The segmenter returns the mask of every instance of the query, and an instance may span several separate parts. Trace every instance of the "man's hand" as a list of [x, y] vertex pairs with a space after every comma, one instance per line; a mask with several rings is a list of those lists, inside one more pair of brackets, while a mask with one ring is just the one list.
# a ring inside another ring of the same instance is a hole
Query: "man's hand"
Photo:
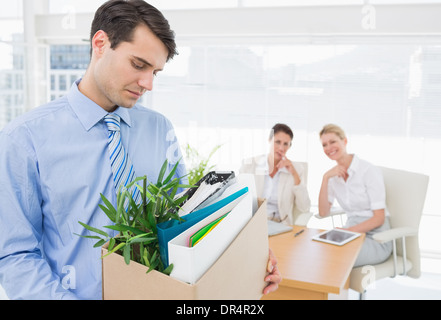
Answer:
[[270, 273], [265, 277], [265, 281], [270, 283], [264, 288], [263, 294], [267, 294], [274, 291], [278, 289], [278, 286], [282, 279], [281, 275], [277, 267], [277, 260], [273, 253], [271, 249], [269, 249], [269, 257], [267, 267], [267, 271]]

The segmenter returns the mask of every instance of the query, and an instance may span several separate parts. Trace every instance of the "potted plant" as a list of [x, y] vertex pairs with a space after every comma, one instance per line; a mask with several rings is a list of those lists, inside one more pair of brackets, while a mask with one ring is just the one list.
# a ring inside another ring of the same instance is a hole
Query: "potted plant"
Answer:
[[[155, 270], [170, 275], [173, 265], [165, 267], [160, 257], [156, 224], [173, 219], [180, 220], [178, 210], [181, 204], [186, 200], [185, 196], [175, 198], [178, 188], [187, 188], [193, 186], [181, 184], [178, 178], [171, 179], [176, 171], [179, 161], [173, 168], [169, 174], [165, 176], [168, 165], [167, 159], [161, 169], [156, 183], [148, 182], [146, 176], [137, 178], [123, 189], [119, 190], [117, 194], [117, 208], [101, 193], [103, 204], [99, 205], [102, 210], [114, 224], [99, 229], [78, 221], [84, 228], [97, 235], [78, 235], [82, 237], [98, 240], [93, 247], [101, 247], [108, 242], [108, 252], [104, 257], [116, 252], [122, 255], [126, 264], [133, 260], [148, 267], [148, 272]], [[140, 190], [142, 197], [142, 203], [137, 205], [128, 191], [133, 184]], [[123, 207], [127, 197], [129, 201], [129, 205], [127, 210]], [[118, 232], [115, 236], [110, 235], [105, 229]], [[142, 180], [142, 187], [136, 183]]]
[[188, 179], [190, 185], [194, 185], [206, 174], [213, 168], [215, 167], [214, 165], [208, 166], [209, 162], [211, 158], [214, 154], [222, 145], [218, 145], [213, 148], [207, 158], [203, 158], [196, 149], [187, 144], [185, 147], [186, 161], [189, 168]]

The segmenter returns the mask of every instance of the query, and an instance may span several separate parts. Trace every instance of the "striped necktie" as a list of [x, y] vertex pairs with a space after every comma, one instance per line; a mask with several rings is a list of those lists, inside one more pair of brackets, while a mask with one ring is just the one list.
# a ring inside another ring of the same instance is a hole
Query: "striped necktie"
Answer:
[[[122, 190], [128, 184], [133, 181], [135, 174], [134, 168], [130, 159], [123, 146], [120, 131], [120, 117], [115, 114], [108, 114], [103, 118], [109, 130], [108, 141], [108, 147], [110, 155], [110, 158], [116, 192], [121, 189]], [[140, 193], [134, 184], [129, 191], [136, 203], [139, 204], [141, 199]], [[124, 206], [127, 211], [129, 200], [126, 199]]]

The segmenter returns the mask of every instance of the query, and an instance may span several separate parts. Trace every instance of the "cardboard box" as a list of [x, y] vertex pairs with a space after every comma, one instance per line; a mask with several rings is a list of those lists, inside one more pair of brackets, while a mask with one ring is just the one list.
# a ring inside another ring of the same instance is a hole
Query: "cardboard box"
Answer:
[[[102, 259], [103, 293], [103, 300], [215, 300], [219, 299], [226, 300], [252, 300], [261, 298], [263, 289], [267, 285], [264, 281], [268, 259], [269, 248], [268, 243], [266, 202], [262, 202], [251, 219], [219, 258], [195, 284], [191, 285], [156, 271], [147, 272], [147, 267], [133, 261], [128, 266], [121, 255], [114, 253]], [[106, 254], [107, 250], [103, 246], [102, 255]]]

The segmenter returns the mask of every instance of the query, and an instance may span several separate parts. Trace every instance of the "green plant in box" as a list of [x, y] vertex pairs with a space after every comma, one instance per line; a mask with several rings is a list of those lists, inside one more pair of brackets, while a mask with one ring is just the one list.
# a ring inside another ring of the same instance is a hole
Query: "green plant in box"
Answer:
[[185, 152], [187, 164], [189, 169], [188, 179], [190, 184], [193, 185], [197, 183], [206, 174], [213, 168], [216, 167], [213, 165], [209, 166], [209, 162], [211, 158], [214, 154], [222, 145], [218, 145], [213, 148], [207, 158], [203, 158], [196, 149], [187, 144], [185, 148]]
[[[132, 260], [149, 267], [148, 272], [155, 270], [168, 274], [172, 271], [173, 265], [169, 265], [166, 269], [161, 260], [159, 250], [159, 245], [156, 224], [172, 219], [181, 220], [177, 213], [180, 206], [186, 199], [186, 197], [175, 198], [178, 188], [187, 188], [193, 186], [181, 184], [178, 178], [171, 179], [176, 172], [179, 162], [175, 165], [169, 174], [165, 176], [168, 163], [166, 159], [161, 169], [156, 183], [147, 183], [147, 176], [139, 177], [117, 193], [117, 207], [115, 208], [110, 201], [100, 194], [104, 205], [98, 205], [114, 224], [102, 228], [119, 232], [116, 236], [112, 236], [104, 230], [96, 228], [79, 221], [84, 228], [97, 235], [78, 235], [82, 237], [99, 240], [93, 245], [98, 248], [108, 242], [108, 255], [115, 252], [122, 254], [127, 265]], [[140, 190], [142, 197], [142, 203], [137, 205], [128, 191], [133, 184]], [[123, 208], [127, 198], [129, 202], [128, 209]], [[142, 186], [135, 183], [142, 181]]]

